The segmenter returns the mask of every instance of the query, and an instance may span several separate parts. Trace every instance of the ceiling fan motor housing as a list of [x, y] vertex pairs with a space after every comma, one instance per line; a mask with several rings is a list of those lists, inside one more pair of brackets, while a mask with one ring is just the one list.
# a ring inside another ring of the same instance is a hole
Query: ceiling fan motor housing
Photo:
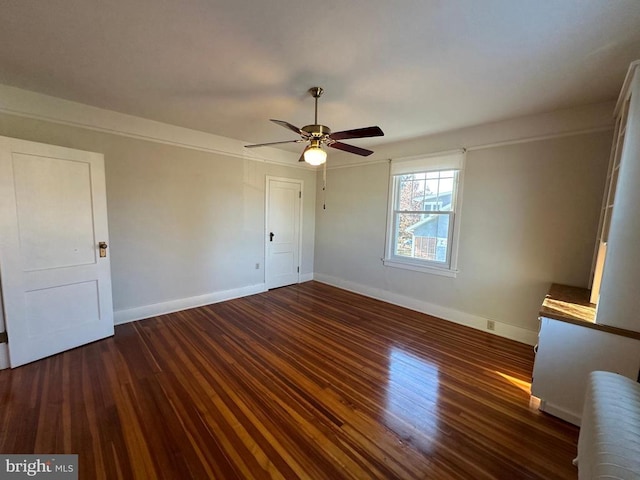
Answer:
[[331, 130], [327, 126], [315, 124], [316, 125], [308, 125], [301, 128], [302, 131], [306, 133], [313, 138], [320, 138], [331, 135]]

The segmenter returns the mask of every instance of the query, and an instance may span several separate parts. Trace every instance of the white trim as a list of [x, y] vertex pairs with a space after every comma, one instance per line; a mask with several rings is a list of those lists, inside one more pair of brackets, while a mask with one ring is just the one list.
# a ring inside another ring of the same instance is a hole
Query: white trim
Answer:
[[486, 327], [488, 318], [419, 300], [399, 294], [326, 275], [315, 273], [314, 280], [396, 305], [443, 319], [448, 321], [480, 330], [533, 346], [537, 343], [538, 335], [537, 331], [522, 328], [495, 320], [495, 331], [489, 331]]
[[[408, 172], [400, 168], [394, 171], [394, 160], [390, 160], [388, 191], [387, 199], [388, 203], [385, 239], [385, 247], [383, 265], [391, 267], [407, 269], [424, 273], [456, 278], [458, 272], [457, 268], [462, 206], [464, 172], [466, 165], [466, 148], [456, 150], [430, 154], [423, 156], [406, 157], [401, 161], [413, 167], [418, 166], [425, 158], [437, 160], [444, 158], [452, 158], [456, 167], [451, 167], [456, 171], [455, 182], [455, 197], [451, 197], [454, 207], [451, 217], [453, 221], [453, 230], [447, 240], [448, 252], [447, 262], [440, 266], [434, 262], [430, 262], [414, 258], [404, 258], [394, 254], [395, 234], [395, 211], [397, 177]], [[420, 171], [429, 171], [428, 164]], [[437, 162], [439, 167], [444, 166], [442, 162]]]
[[[264, 147], [257, 150], [243, 148], [246, 142], [112, 111], [18, 88], [0, 84], [0, 112], [8, 114], [82, 128], [117, 135], [202, 151], [262, 162], [278, 164], [296, 168], [320, 170], [303, 162], [298, 162], [299, 154], [270, 147]], [[469, 142], [468, 150], [474, 150], [610, 130], [614, 126], [601, 126], [578, 128], [579, 123], [584, 125], [584, 115], [578, 115], [580, 121], [574, 118], [564, 119], [563, 123], [575, 129], [558, 133], [544, 134], [533, 133], [538, 128], [530, 127], [531, 133], [512, 140], [486, 144], [475, 144]], [[554, 114], [554, 118], [577, 109], [514, 118], [504, 121], [478, 125], [461, 129], [465, 131], [492, 126], [499, 126], [517, 123], [523, 120], [536, 122], [540, 118]], [[387, 162], [387, 158], [345, 163], [330, 162], [326, 169], [337, 169], [364, 166]], [[607, 103], [578, 108], [608, 107]], [[441, 134], [434, 134], [423, 138], [436, 137]], [[553, 122], [543, 121], [544, 126]], [[636, 67], [637, 61], [630, 64]], [[452, 130], [442, 133], [450, 134]]]
[[244, 287], [214, 292], [202, 295], [174, 300], [116, 311], [114, 313], [114, 324], [118, 325], [147, 318], [211, 304], [251, 295], [261, 293], [266, 291], [266, 285], [263, 283]]
[[423, 156], [431, 152], [435, 153], [452, 151], [462, 148], [463, 144], [469, 151], [581, 135], [609, 131], [613, 129], [612, 115], [615, 105], [614, 100], [595, 104], [512, 118], [469, 126], [380, 144], [375, 146], [376, 153], [365, 162], [353, 159], [353, 155], [341, 154], [328, 164], [328, 169], [345, 168], [381, 163], [390, 157], [396, 158], [398, 153], [411, 156]]
[[415, 261], [401, 261], [396, 259], [384, 258], [382, 260], [384, 266], [409, 270], [443, 276], [451, 278], [457, 278], [458, 270], [448, 268], [447, 266], [440, 268], [434, 266], [422, 265], [417, 264]]
[[396, 175], [423, 172], [424, 171], [449, 170], [459, 170], [463, 169], [466, 149], [461, 149], [443, 152], [432, 153], [408, 157], [393, 158], [391, 164], [391, 175]]
[[315, 274], [311, 273], [300, 274], [300, 283], [306, 282], [314, 280], [314, 275]]
[[264, 227], [264, 280], [265, 284], [269, 285], [268, 276], [268, 242], [267, 238], [269, 235], [269, 218], [271, 181], [275, 181], [298, 184], [300, 193], [299, 200], [299, 212], [298, 233], [298, 257], [297, 261], [298, 267], [298, 278], [297, 283], [301, 283], [301, 277], [300, 270], [302, 262], [302, 247], [303, 217], [304, 205], [303, 201], [304, 195], [304, 180], [266, 175], [265, 180], [265, 212], [264, 216], [265, 220]]
[[[362, 161], [344, 164], [342, 164], [331, 161], [326, 162], [327, 168], [329, 170], [348, 168], [358, 167], [362, 167], [380, 164], [384, 163], [388, 163], [392, 160], [388, 158], [382, 158], [384, 159]], [[340, 156], [339, 158], [341, 161], [344, 157]]]
[[456, 272], [458, 271], [458, 257], [460, 238], [460, 233], [463, 222], [462, 210], [463, 212], [463, 204], [464, 188], [463, 188], [466, 165], [466, 151], [463, 160], [462, 167], [458, 172], [457, 178], [454, 217], [454, 226], [453, 237], [451, 243], [450, 270]]
[[[602, 126], [565, 132], [551, 134], [537, 135], [490, 143], [473, 145], [463, 148], [467, 153], [474, 151], [501, 147], [533, 142], [556, 139], [575, 136], [604, 132], [613, 130], [614, 126]], [[345, 164], [336, 164], [336, 162], [329, 162], [326, 168], [330, 170], [374, 165], [393, 161], [389, 158], [367, 161], [363, 161]], [[439, 154], [435, 153], [428, 153], [423, 155], [416, 155], [409, 157], [401, 157], [393, 159], [398, 160], [415, 157], [419, 158]], [[449, 150], [446, 152], [460, 151], [461, 150]]]
[[597, 127], [580, 130], [559, 133], [535, 136], [503, 141], [472, 146], [466, 148], [467, 152], [472, 151], [495, 148], [525, 143], [541, 141], [582, 135], [610, 131], [614, 129], [614, 126], [600, 126], [602, 127]]
[[311, 168], [298, 163], [299, 154], [264, 146], [258, 150], [243, 148], [247, 142], [138, 117], [16, 88], [0, 84], [0, 112], [45, 121], [154, 142], [233, 157], [300, 168]]
[[544, 399], [540, 399], [540, 403], [539, 410], [559, 418], [577, 426], [581, 426], [581, 415], [577, 413], [568, 411], [564, 409], [546, 401]]
[[[0, 346], [0, 370], [4, 369], [9, 368], [9, 356], [8, 352], [7, 343], [2, 343]], [[2, 292], [0, 290], [0, 333], [6, 332], [6, 327], [4, 319], [4, 308], [2, 296]]]

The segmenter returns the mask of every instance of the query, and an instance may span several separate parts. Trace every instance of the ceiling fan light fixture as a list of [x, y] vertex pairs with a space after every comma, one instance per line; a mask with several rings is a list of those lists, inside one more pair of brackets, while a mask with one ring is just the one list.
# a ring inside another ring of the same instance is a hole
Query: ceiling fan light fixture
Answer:
[[314, 123], [300, 128], [282, 120], [270, 119], [276, 124], [300, 135], [300, 139], [249, 145], [244, 147], [251, 148], [291, 143], [309, 142], [298, 161], [304, 161], [313, 166], [317, 166], [325, 164], [327, 157], [327, 152], [321, 147], [325, 145], [346, 152], [362, 156], [369, 156], [375, 152], [339, 141], [345, 139], [353, 139], [384, 136], [383, 132], [378, 126], [374, 126], [334, 132], [328, 127], [318, 123], [318, 100], [324, 90], [320, 87], [312, 87], [308, 91], [315, 100]]
[[313, 166], [318, 166], [323, 164], [326, 162], [327, 154], [319, 145], [311, 145], [304, 153], [304, 160], [308, 163]]

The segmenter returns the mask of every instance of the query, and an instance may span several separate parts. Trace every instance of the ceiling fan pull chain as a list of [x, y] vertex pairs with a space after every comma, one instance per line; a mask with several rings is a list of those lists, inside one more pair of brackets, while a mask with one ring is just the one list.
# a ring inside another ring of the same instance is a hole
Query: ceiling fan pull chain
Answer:
[[327, 168], [326, 161], [323, 165], [323, 210], [326, 210], [326, 172]]

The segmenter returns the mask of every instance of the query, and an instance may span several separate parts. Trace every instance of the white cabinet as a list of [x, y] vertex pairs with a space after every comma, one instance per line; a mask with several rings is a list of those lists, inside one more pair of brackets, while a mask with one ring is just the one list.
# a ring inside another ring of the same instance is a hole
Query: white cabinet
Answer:
[[619, 335], [591, 327], [545, 317], [541, 317], [541, 326], [531, 388], [532, 394], [541, 400], [540, 409], [579, 426], [588, 375], [591, 371], [600, 370], [615, 372], [630, 378], [636, 381], [640, 367], [640, 339]]

